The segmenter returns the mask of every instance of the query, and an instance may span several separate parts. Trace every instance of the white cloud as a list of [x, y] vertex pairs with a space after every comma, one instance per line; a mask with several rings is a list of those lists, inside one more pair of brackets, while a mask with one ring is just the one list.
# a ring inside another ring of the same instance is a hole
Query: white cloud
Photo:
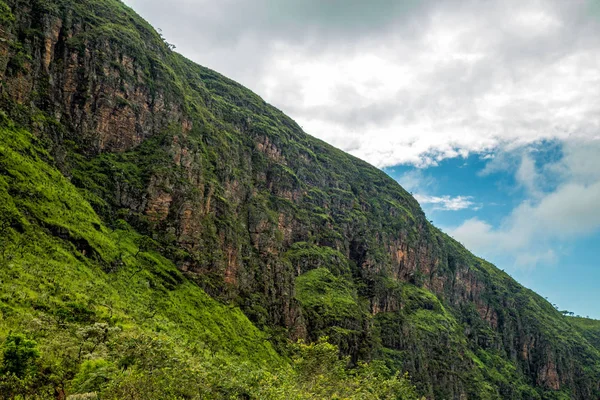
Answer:
[[413, 169], [404, 173], [399, 177], [397, 179], [401, 186], [406, 190], [410, 192], [420, 193], [424, 193], [433, 188], [437, 187], [437, 182], [432, 176], [426, 175], [422, 169]]
[[426, 194], [437, 189], [437, 183], [435, 179], [427, 174], [421, 169], [414, 169], [404, 173], [397, 179], [403, 188], [409, 191], [421, 205], [433, 206], [427, 208], [431, 211], [439, 210], [444, 211], [457, 211], [467, 209], [477, 210], [482, 206], [475, 203], [472, 196], [454, 196], [444, 195], [438, 196]]
[[356, 0], [345, 1], [287, 0], [274, 4], [266, 0], [247, 0], [212, 2], [205, 0], [126, 0], [163, 31], [166, 37], [191, 59], [215, 69], [241, 82], [296, 119], [305, 130], [379, 167], [408, 163], [420, 166], [434, 165], [442, 159], [498, 149], [514, 149], [544, 139], [566, 139], [598, 136], [600, 122], [600, 23], [590, 16], [587, 2], [554, 0], [523, 2], [519, 0], [405, 2], [382, 0], [377, 6]]
[[[600, 126], [600, 84], [600, 53], [597, 49], [580, 51], [554, 60], [539, 60], [539, 64], [528, 62], [495, 70], [490, 64], [502, 63], [503, 56], [496, 55], [491, 48], [487, 54], [471, 58], [465, 56], [446, 60], [437, 49], [438, 45], [425, 42], [425, 51], [422, 44], [390, 46], [396, 48], [405, 47], [406, 59], [402, 62], [393, 58], [385, 58], [385, 54], [394, 52], [389, 48], [382, 48], [379, 55], [363, 54], [349, 56], [325, 55], [315, 58], [294, 47], [283, 48], [279, 56], [286, 62], [274, 62], [262, 92], [270, 99], [297, 118], [305, 130], [380, 167], [408, 163], [420, 166], [432, 165], [444, 158], [463, 156], [473, 152], [482, 152], [499, 147], [517, 147], [544, 139], [566, 139], [573, 136], [594, 137]], [[307, 94], [299, 101], [288, 103], [281, 96], [281, 84], [289, 79], [302, 83], [302, 91]], [[341, 96], [337, 88], [349, 82], [353, 91], [351, 96], [348, 89]], [[467, 37], [478, 36], [477, 31], [470, 31]], [[376, 58], [377, 62], [371, 62], [366, 58]]]
[[442, 196], [433, 196], [416, 194], [414, 196], [417, 201], [421, 204], [434, 204], [434, 210], [439, 210], [456, 211], [471, 208], [477, 208], [476, 204], [471, 200], [474, 199], [470, 196], [456, 196], [454, 197], [446, 195]]
[[[305, 130], [379, 167], [408, 163], [422, 167], [435, 165], [443, 159], [480, 153], [491, 159], [486, 174], [497, 168], [512, 168], [518, 183], [531, 197], [512, 211], [497, 228], [479, 220], [469, 220], [453, 232], [470, 246], [492, 253], [514, 251], [519, 260], [552, 259], [550, 242], [585, 235], [600, 226], [600, 167], [598, 143], [600, 128], [600, 21], [591, 14], [588, 1], [448, 0], [417, 2], [382, 0], [377, 7], [360, 0], [339, 1], [287, 0], [274, 4], [267, 0], [225, 0], [219, 3], [206, 0], [126, 0], [162, 31], [186, 56], [241, 82], [296, 119]], [[563, 160], [540, 168], [534, 163], [530, 145], [551, 139], [565, 144]], [[423, 203], [442, 209], [463, 209], [476, 206], [470, 197], [433, 196], [413, 181], [414, 191]]]
[[532, 195], [538, 195], [538, 188], [540, 181], [540, 177], [536, 169], [535, 161], [533, 159], [529, 154], [526, 153], [522, 155], [520, 164], [515, 175], [516, 181], [523, 187]]
[[[524, 157], [526, 168], [522, 162], [516, 169], [516, 180], [534, 188], [534, 195], [521, 203], [496, 227], [479, 219], [469, 219], [459, 226], [448, 230], [449, 233], [475, 252], [490, 257], [496, 257], [500, 255], [513, 254], [516, 264], [527, 264], [534, 265], [538, 262], [555, 260], [557, 256], [557, 247], [561, 243], [571, 241], [599, 230], [600, 226], [600, 161], [598, 157], [600, 153], [600, 141], [585, 141], [566, 142], [563, 151], [564, 155], [560, 160], [537, 169], [528, 157]], [[558, 184], [549, 192], [539, 191], [540, 183], [547, 179], [558, 179]]]

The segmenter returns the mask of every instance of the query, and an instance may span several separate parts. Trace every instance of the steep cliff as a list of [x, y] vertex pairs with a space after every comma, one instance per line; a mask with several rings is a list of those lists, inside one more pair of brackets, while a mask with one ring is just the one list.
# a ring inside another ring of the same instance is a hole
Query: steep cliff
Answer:
[[[131, 10], [116, 0], [0, 0], [0, 105], [6, 117], [32, 132], [52, 157], [49, 161], [77, 188], [82, 199], [90, 203], [104, 225], [115, 230], [121, 220], [156, 242], [156, 250], [188, 279], [215, 298], [240, 307], [255, 325], [268, 332], [275, 344], [300, 338], [312, 341], [326, 335], [355, 365], [361, 360], [381, 359], [393, 370], [408, 371], [421, 394], [437, 399], [488, 398], [509, 399], [600, 398], [600, 352], [581, 331], [545, 301], [431, 225], [415, 200], [385, 173], [304, 133], [295, 122], [242, 86], [171, 51], [161, 37]], [[108, 263], [106, 273], [119, 273], [119, 262], [109, 262], [94, 245], [75, 240], [84, 256]], [[74, 239], [78, 236], [48, 227], [50, 234]]]

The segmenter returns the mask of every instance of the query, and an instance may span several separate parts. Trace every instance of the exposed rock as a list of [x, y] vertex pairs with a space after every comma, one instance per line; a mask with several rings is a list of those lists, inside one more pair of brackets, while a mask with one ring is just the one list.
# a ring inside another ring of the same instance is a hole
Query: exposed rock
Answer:
[[[141, 36], [123, 39], [124, 32], [111, 33], [112, 26], [102, 29], [61, 4], [58, 16], [37, 15], [19, 3], [20, 14], [13, 28], [0, 28], [1, 104], [14, 119], [27, 123], [52, 146], [48, 149], [57, 156], [62, 152], [86, 161], [77, 164], [65, 157], [64, 173], [97, 174], [105, 178], [106, 188], [83, 187], [106, 202], [105, 219], [113, 218], [124, 210], [128, 221], [169, 248], [179, 268], [214, 296], [239, 303], [253, 318], [287, 334], [290, 339], [311, 338], [326, 332], [354, 362], [380, 357], [395, 369], [408, 370], [428, 398], [449, 399], [476, 398], [476, 390], [486, 390], [479, 364], [498, 373], [487, 376], [496, 398], [530, 398], [518, 390], [493, 380], [507, 364], [522, 387], [535, 383], [542, 390], [570, 390], [574, 399], [587, 399], [598, 391], [598, 370], [584, 370], [581, 363], [568, 363], [569, 358], [598, 360], [595, 352], [567, 334], [574, 332], [551, 306], [429, 224], [416, 200], [384, 173], [305, 134], [293, 121], [242, 87], [171, 52], [157, 35], [136, 24], [128, 28]], [[321, 314], [300, 303], [296, 287], [298, 277], [317, 268], [326, 268], [341, 287], [331, 298], [351, 308]], [[22, 37], [28, 52], [25, 57], [8, 45], [16, 36]], [[118, 169], [129, 164], [138, 176], [132, 177]], [[48, 120], [44, 123], [32, 123], [34, 113]], [[43, 33], [40, 37], [31, 34], [33, 27]], [[22, 117], [24, 107], [32, 115]]]

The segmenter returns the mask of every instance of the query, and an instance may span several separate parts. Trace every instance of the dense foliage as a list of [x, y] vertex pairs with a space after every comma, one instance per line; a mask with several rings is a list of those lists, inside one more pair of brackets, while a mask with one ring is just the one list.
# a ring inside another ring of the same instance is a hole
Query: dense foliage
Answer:
[[[101, 398], [417, 398], [415, 393], [437, 399], [591, 399], [600, 397], [600, 355], [596, 322], [565, 317], [544, 300], [431, 225], [414, 198], [383, 172], [304, 133], [295, 122], [240, 85], [173, 52], [164, 39], [130, 9], [117, 0], [0, 0], [0, 292], [1, 392], [3, 396]], [[416, 392], [402, 374], [408, 370]]]
[[136, 233], [123, 220], [114, 231], [106, 228], [75, 187], [51, 166], [52, 160], [29, 133], [17, 128], [4, 117], [0, 131], [0, 211], [3, 223], [0, 277], [0, 350], [0, 398], [50, 398], [64, 394], [90, 394], [84, 398], [122, 399], [238, 398], [245, 396], [258, 399], [350, 398], [417, 399], [411, 385], [382, 366], [364, 364], [349, 370], [347, 360], [338, 359], [338, 348], [323, 341], [313, 344], [290, 344], [283, 357], [277, 354], [261, 332], [255, 328], [237, 308], [219, 304], [179, 273], [173, 264], [159, 254], [152, 241]]

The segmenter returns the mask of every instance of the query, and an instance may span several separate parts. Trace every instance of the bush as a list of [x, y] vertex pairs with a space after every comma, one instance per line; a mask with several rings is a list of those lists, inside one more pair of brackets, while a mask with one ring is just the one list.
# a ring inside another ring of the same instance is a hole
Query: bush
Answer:
[[36, 342], [32, 340], [28, 340], [24, 335], [11, 333], [6, 339], [3, 346], [3, 363], [0, 372], [4, 374], [12, 374], [21, 379], [30, 373], [34, 372], [35, 368], [35, 362], [40, 356]]
[[86, 360], [81, 366], [79, 371], [72, 381], [73, 391], [76, 393], [80, 393], [82, 396], [87, 393], [96, 392], [101, 390], [103, 385], [110, 380], [116, 369], [113, 364], [103, 359], [97, 359], [95, 360]]

